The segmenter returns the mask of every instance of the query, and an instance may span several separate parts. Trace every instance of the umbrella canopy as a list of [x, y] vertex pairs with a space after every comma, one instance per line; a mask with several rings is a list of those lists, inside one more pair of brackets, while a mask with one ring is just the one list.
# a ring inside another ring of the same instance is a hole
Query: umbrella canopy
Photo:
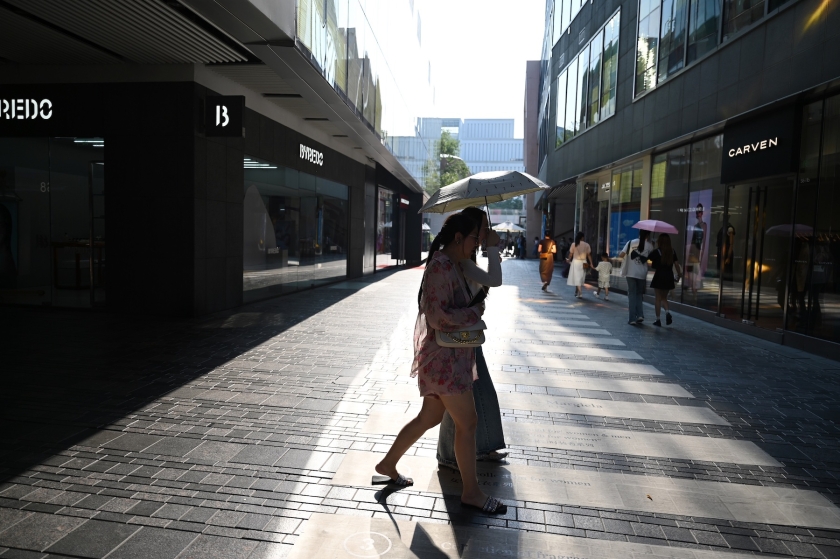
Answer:
[[430, 231], [431, 229], [429, 225], [425, 223], [423, 223], [422, 226], [422, 230], [425, 231]]
[[494, 226], [493, 225], [492, 229], [497, 232], [505, 232], [509, 233], [514, 232], [524, 232], [525, 230], [524, 228], [513, 223], [509, 221], [507, 221]]
[[777, 236], [790, 236], [792, 232], [798, 235], [813, 235], [814, 229], [808, 225], [800, 224], [783, 224], [770, 227], [766, 231], [766, 235]]
[[662, 233], [677, 234], [678, 232], [677, 228], [672, 225], [662, 221], [654, 220], [642, 220], [633, 225], [632, 228], [650, 231], [657, 233]]
[[463, 209], [467, 207], [498, 202], [532, 192], [549, 189], [548, 185], [536, 178], [525, 173], [514, 171], [496, 171], [479, 173], [460, 180], [439, 190], [432, 195], [428, 201], [418, 212], [446, 213]]

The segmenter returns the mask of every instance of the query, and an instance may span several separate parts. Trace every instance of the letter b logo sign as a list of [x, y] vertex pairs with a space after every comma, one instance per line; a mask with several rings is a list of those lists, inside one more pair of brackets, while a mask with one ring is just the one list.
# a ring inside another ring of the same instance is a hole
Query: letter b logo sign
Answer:
[[228, 110], [226, 106], [220, 105], [216, 105], [216, 126], [220, 126], [225, 127], [229, 124]]
[[207, 96], [205, 103], [205, 117], [204, 121], [205, 135], [209, 137], [243, 137], [243, 120], [245, 100], [243, 96]]

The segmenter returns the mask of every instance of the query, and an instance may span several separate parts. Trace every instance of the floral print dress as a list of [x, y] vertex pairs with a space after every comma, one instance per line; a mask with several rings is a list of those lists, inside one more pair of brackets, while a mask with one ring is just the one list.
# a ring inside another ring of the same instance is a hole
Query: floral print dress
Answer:
[[450, 259], [441, 252], [435, 252], [425, 272], [419, 310], [414, 335], [414, 359], [410, 376], [417, 376], [421, 396], [459, 394], [471, 390], [473, 381], [477, 379], [474, 348], [451, 348], [438, 346], [435, 340], [435, 329], [450, 332], [474, 324], [480, 320], [480, 312], [475, 308], [466, 307], [469, 302], [463, 280]]

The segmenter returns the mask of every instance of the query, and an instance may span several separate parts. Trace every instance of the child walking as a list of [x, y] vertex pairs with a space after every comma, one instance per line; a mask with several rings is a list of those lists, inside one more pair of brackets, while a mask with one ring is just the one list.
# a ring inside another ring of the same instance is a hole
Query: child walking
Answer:
[[609, 255], [605, 252], [600, 255], [601, 260], [596, 268], [598, 272], [598, 288], [596, 293], [596, 297], [599, 297], [602, 289], [605, 289], [605, 301], [609, 301], [609, 294], [610, 278], [612, 269], [612, 265], [609, 260]]

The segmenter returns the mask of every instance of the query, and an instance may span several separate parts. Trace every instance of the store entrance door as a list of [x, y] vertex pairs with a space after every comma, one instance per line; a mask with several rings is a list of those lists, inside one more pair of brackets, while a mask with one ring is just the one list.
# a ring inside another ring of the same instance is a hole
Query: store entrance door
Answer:
[[717, 233], [716, 241], [718, 270], [721, 279], [720, 304], [721, 314], [725, 317], [768, 329], [774, 329], [783, 327], [790, 249], [794, 178], [781, 178], [727, 186], [723, 225]]

